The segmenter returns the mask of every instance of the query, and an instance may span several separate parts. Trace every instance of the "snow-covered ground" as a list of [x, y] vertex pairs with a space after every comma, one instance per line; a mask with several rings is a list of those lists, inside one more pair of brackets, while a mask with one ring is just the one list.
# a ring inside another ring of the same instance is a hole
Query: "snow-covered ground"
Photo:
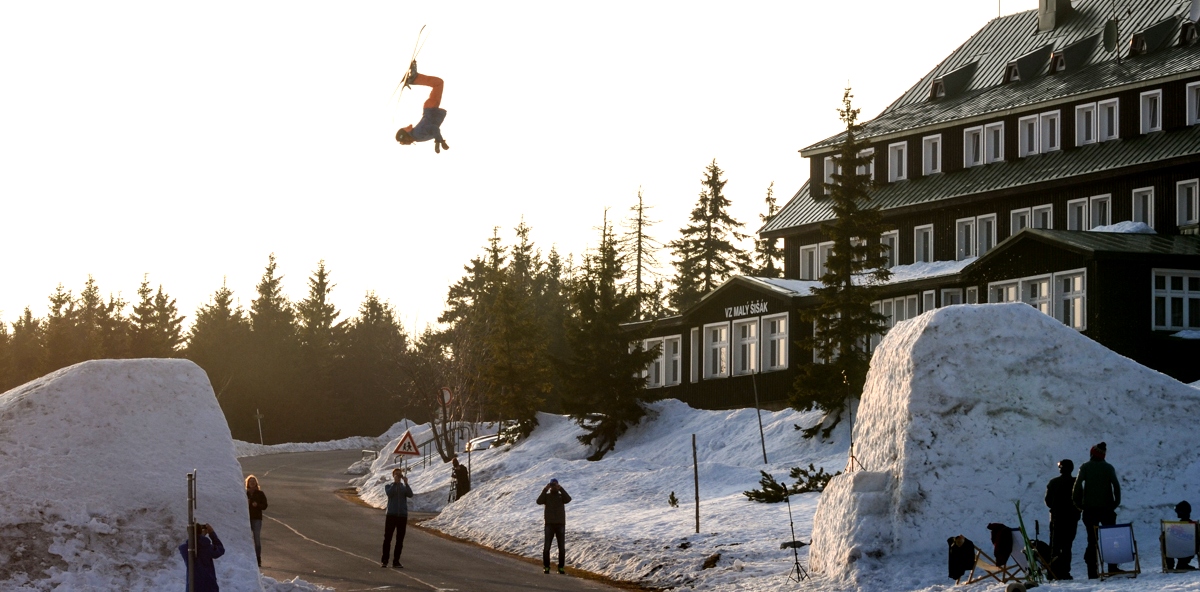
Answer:
[[241, 471], [226, 422], [203, 370], [186, 360], [97, 360], [70, 366], [0, 395], [0, 590], [7, 592], [144, 591], [177, 590], [184, 587], [186, 569], [176, 547], [186, 539], [187, 472], [198, 471], [198, 520], [211, 523], [228, 551], [216, 563], [222, 590], [284, 592], [324, 589], [300, 581], [280, 582], [260, 576], [252, 546]]

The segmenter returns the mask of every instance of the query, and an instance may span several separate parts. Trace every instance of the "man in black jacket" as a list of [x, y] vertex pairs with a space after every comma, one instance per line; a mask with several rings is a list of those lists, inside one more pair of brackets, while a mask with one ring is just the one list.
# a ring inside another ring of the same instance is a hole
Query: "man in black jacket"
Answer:
[[[1115, 509], [1120, 505], [1121, 497], [1120, 484], [1113, 467], [1105, 461], [1106, 455], [1106, 442], [1101, 442], [1090, 449], [1090, 460], [1082, 465], [1072, 491], [1073, 504], [1082, 511], [1082, 518], [1086, 531], [1088, 544], [1085, 553], [1089, 579], [1099, 578], [1098, 535], [1096, 529], [1097, 525], [1113, 525], [1116, 521]], [[1109, 564], [1109, 571], [1114, 572], [1118, 570], [1117, 564]]]
[[452, 458], [452, 471], [455, 490], [455, 499], [462, 499], [470, 490], [471, 486], [469, 472], [465, 466], [460, 463], [457, 457]]
[[1054, 579], [1061, 580], [1073, 580], [1070, 572], [1072, 546], [1077, 534], [1078, 523], [1080, 519], [1080, 512], [1075, 506], [1072, 500], [1072, 490], [1075, 479], [1071, 476], [1074, 466], [1072, 460], [1064, 459], [1057, 464], [1061, 474], [1049, 482], [1046, 489], [1045, 502], [1050, 510], [1050, 545], [1051, 551], [1050, 570]]
[[565, 574], [564, 564], [565, 558], [565, 504], [569, 503], [572, 498], [559, 484], [557, 479], [551, 479], [541, 492], [535, 503], [544, 506], [545, 526], [545, 536], [543, 554], [544, 573], [548, 574], [550, 569], [550, 550], [552, 539], [557, 536], [558, 548], [558, 573]]

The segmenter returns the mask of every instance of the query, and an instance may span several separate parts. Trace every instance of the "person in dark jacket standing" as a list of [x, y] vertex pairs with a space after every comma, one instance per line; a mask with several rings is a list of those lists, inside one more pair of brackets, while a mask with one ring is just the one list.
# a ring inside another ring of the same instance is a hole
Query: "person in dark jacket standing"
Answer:
[[267, 498], [260, 488], [257, 478], [253, 475], [249, 475], [245, 481], [245, 486], [248, 503], [248, 509], [254, 545], [258, 566], [261, 567], [261, 531], [263, 518], [262, 513], [268, 506]]
[[[213, 560], [221, 557], [225, 552], [223, 545], [209, 524], [197, 524], [197, 544], [195, 564], [194, 592], [219, 592], [219, 587], [216, 575]], [[188, 561], [188, 542], [184, 542], [178, 548], [186, 566]]]
[[1045, 502], [1050, 511], [1050, 545], [1051, 551], [1050, 570], [1055, 580], [1073, 580], [1070, 571], [1072, 546], [1077, 534], [1077, 529], [1080, 518], [1080, 511], [1075, 507], [1072, 497], [1072, 493], [1075, 480], [1071, 473], [1075, 467], [1070, 459], [1063, 459], [1057, 464], [1061, 474], [1049, 482], [1046, 489]]
[[543, 554], [544, 573], [548, 574], [550, 569], [550, 550], [553, 537], [557, 537], [558, 549], [558, 573], [565, 574], [564, 564], [565, 560], [565, 505], [571, 501], [571, 496], [562, 488], [557, 479], [551, 479], [549, 483], [544, 487], [536, 501], [538, 505], [544, 505], [545, 527], [545, 534]]
[[413, 493], [401, 469], [397, 468], [392, 471], [394, 481], [384, 486], [388, 501], [385, 519], [385, 535], [382, 550], [381, 567], [387, 567], [387, 561], [394, 532], [396, 536], [396, 543], [392, 557], [392, 568], [403, 568], [399, 560], [401, 555], [407, 527], [407, 498], [413, 498]]
[[466, 467], [460, 463], [457, 457], [452, 459], [453, 469], [453, 474], [455, 485], [455, 499], [462, 499], [470, 490], [471, 486], [469, 473]]
[[[1075, 506], [1082, 511], [1082, 520], [1086, 528], [1087, 544], [1085, 555], [1089, 579], [1097, 579], [1099, 572], [1098, 543], [1097, 525], [1113, 525], [1116, 521], [1115, 509], [1120, 505], [1121, 496], [1120, 485], [1113, 467], [1105, 461], [1106, 453], [1106, 442], [1101, 442], [1090, 449], [1090, 460], [1081, 466], [1072, 491], [1072, 499]], [[1110, 571], [1115, 571], [1119, 568], [1114, 564], [1109, 564]]]

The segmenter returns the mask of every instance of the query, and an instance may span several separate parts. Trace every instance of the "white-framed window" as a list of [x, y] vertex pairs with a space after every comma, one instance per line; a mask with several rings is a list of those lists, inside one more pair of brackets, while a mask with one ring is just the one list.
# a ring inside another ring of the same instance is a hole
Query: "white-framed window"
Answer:
[[1187, 85], [1185, 91], [1185, 95], [1187, 114], [1186, 120], [1188, 126], [1200, 124], [1200, 82], [1194, 82]]
[[682, 380], [681, 355], [681, 345], [682, 341], [681, 334], [664, 338], [663, 348], [664, 386], [672, 386], [680, 384]]
[[1154, 226], [1154, 187], [1146, 187], [1142, 188], [1134, 189], [1132, 193], [1132, 222], [1142, 222], [1153, 228]]
[[1042, 229], [1052, 229], [1053, 225], [1053, 208], [1052, 203], [1032, 208], [1032, 217], [1031, 224], [1033, 228]]
[[856, 167], [856, 173], [861, 176], [866, 176], [873, 181], [874, 179], [875, 168], [874, 163], [874, 148], [870, 148], [861, 151], [858, 153], [858, 157], [867, 159], [863, 165]]
[[1049, 112], [1043, 113], [1039, 115], [1039, 152], [1044, 153], [1060, 150], [1061, 146], [1060, 141], [1060, 111], [1056, 110]]
[[998, 303], [1017, 302], [1019, 298], [1020, 281], [1007, 281], [1001, 282], [990, 283], [988, 287], [989, 293], [988, 303]]
[[824, 183], [829, 184], [833, 184], [834, 182], [833, 175], [840, 172], [837, 166], [835, 157], [831, 156], [826, 156], [823, 161], [824, 179]]
[[941, 306], [945, 307], [954, 305], [963, 304], [963, 293], [962, 289], [941, 289]]
[[920, 314], [921, 295], [913, 294], [906, 296], [886, 299], [872, 303], [872, 308], [884, 316], [886, 320], [883, 325], [884, 329], [893, 328], [896, 324], [915, 317]]
[[656, 355], [647, 367], [643, 374], [646, 381], [646, 388], [657, 388], [663, 386], [663, 338], [646, 339], [643, 343], [645, 351]]
[[1067, 201], [1067, 213], [1068, 219], [1067, 230], [1087, 230], [1091, 228], [1088, 224], [1090, 220], [1088, 213], [1088, 198]]
[[907, 179], [907, 142], [889, 143], [888, 150], [889, 163], [888, 168], [888, 178], [889, 182], [893, 182]]
[[1110, 99], [1097, 102], [1097, 134], [1098, 140], [1102, 142], [1117, 139], [1119, 138], [1119, 99]]
[[982, 256], [992, 249], [996, 243], [997, 226], [995, 213], [984, 216], [977, 216], [976, 232], [977, 238], [976, 256]]
[[834, 246], [833, 242], [818, 243], [817, 260], [817, 275], [815, 279], [820, 279], [827, 272], [827, 264], [829, 257], [833, 250]]
[[730, 348], [729, 335], [729, 323], [720, 323], [704, 325], [704, 378], [708, 379], [715, 378], [723, 378], [729, 375]]
[[965, 304], [979, 304], [978, 291], [978, 287], [973, 286], [965, 288]]
[[964, 138], [963, 142], [964, 156], [964, 167], [967, 168], [979, 165], [983, 163], [983, 127], [972, 127], [964, 130]]
[[924, 291], [921, 296], [922, 300], [921, 313], [936, 309], [936, 292], [932, 290]]
[[956, 219], [956, 260], [960, 261], [968, 258], [976, 256], [976, 246], [977, 242], [976, 231], [976, 218]]
[[701, 329], [697, 327], [690, 330], [690, 369], [689, 374], [691, 383], [694, 384], [700, 381], [700, 370], [702, 366], [702, 344]]
[[734, 344], [733, 375], [742, 375], [756, 373], [758, 369], [759, 352], [758, 327], [758, 318], [738, 320], [733, 322]]
[[1032, 219], [1031, 208], [1013, 209], [1010, 214], [1010, 236], [1015, 234], [1023, 229], [1031, 226]]
[[998, 122], [989, 124], [984, 127], [985, 148], [985, 163], [999, 162], [1004, 160], [1004, 126], [1003, 122]]
[[1086, 318], [1085, 314], [1086, 306], [1086, 273], [1084, 270], [1055, 273], [1055, 317], [1066, 325], [1081, 331], [1086, 329]]
[[762, 317], [763, 347], [763, 356], [762, 363], [763, 371], [769, 371], [782, 370], [788, 368], [788, 313]]
[[1091, 225], [1088, 229], [1102, 226], [1107, 226], [1112, 223], [1111, 208], [1111, 195], [1107, 194], [1089, 198], [1090, 218]]
[[1037, 309], [1041, 312], [1049, 316], [1053, 316], [1052, 307], [1051, 278], [1050, 274], [1045, 276], [1026, 278], [1020, 280], [1021, 300]]
[[1162, 102], [1161, 97], [1162, 93], [1161, 89], [1157, 90], [1140, 93], [1141, 133], [1145, 134], [1160, 131], [1162, 130]]
[[1153, 329], [1166, 330], [1200, 329], [1200, 272], [1183, 270], [1153, 269]]
[[1200, 203], [1198, 203], [1198, 195], [1200, 195], [1200, 180], [1195, 179], [1178, 182], [1176, 187], [1177, 201], [1177, 224], [1181, 226], [1200, 222]]
[[899, 233], [898, 229], [882, 233], [880, 240], [881, 244], [885, 246], [885, 255], [887, 259], [885, 267], [890, 269], [898, 264], [898, 255]]
[[817, 254], [818, 250], [817, 245], [809, 245], [800, 247], [800, 279], [807, 280], [816, 280], [820, 277], [817, 272], [818, 266]]
[[1019, 137], [1018, 148], [1019, 156], [1024, 157], [1039, 153], [1038, 115], [1034, 115], [1023, 117], [1018, 120], [1018, 133]]
[[1076, 117], [1075, 121], [1076, 131], [1076, 145], [1080, 146], [1097, 142], [1096, 102], [1076, 106], [1075, 113]]
[[918, 226], [914, 230], [914, 263], [921, 262], [932, 262], [934, 243], [933, 225]]
[[[882, 340], [883, 334], [886, 330], [885, 325], [881, 325], [878, 331], [872, 333], [868, 342], [867, 352], [874, 352]], [[882, 314], [882, 304], [879, 300], [871, 304], [871, 311], [876, 314]]]
[[941, 157], [942, 159], [941, 140], [941, 134], [924, 137], [922, 141], [922, 174], [925, 175], [937, 174], [942, 172]]

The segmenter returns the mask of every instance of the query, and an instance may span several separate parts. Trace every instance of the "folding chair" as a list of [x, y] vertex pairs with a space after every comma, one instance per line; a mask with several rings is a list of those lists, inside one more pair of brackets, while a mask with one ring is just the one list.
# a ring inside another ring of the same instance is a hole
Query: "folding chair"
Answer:
[[1163, 561], [1163, 573], [1180, 573], [1194, 571], [1196, 569], [1174, 569], [1175, 560], [1189, 559], [1197, 554], [1197, 525], [1191, 522], [1183, 521], [1168, 521], [1162, 520], [1160, 539]]
[[[1013, 560], [1021, 570], [1024, 576], [1031, 572], [1026, 552], [1025, 538], [1021, 533], [1020, 528], [1012, 528], [1013, 544], [1013, 550], [1011, 556]], [[1037, 564], [1042, 573], [1046, 574], [1050, 573], [1048, 562], [1037, 549], [1035, 543], [1032, 553]]]
[[1024, 574], [1022, 570], [1017, 564], [1007, 565], [1000, 565], [985, 552], [975, 545], [975, 560], [971, 571], [965, 576], [967, 581], [963, 581], [961, 577], [956, 580], [956, 585], [967, 585], [990, 579], [1000, 583], [1023, 580]]
[[[1136, 542], [1131, 524], [1119, 524], [1107, 526], [1096, 525], [1098, 545], [1099, 576], [1101, 580], [1114, 576], [1121, 576], [1136, 577], [1140, 572], [1140, 560], [1138, 554]], [[1110, 564], [1120, 564], [1134, 562], [1134, 570], [1117, 569], [1113, 571], [1108, 571]]]

